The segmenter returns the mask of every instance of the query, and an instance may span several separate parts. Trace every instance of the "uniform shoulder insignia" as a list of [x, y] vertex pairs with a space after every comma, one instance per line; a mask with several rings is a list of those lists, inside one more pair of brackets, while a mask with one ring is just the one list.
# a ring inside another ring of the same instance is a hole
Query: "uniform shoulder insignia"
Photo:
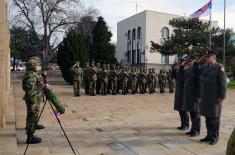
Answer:
[[219, 64], [220, 68], [221, 73], [222, 72], [225, 72], [225, 69], [223, 65], [221, 64]]
[[225, 72], [225, 69], [222, 65], [221, 70], [221, 72]]

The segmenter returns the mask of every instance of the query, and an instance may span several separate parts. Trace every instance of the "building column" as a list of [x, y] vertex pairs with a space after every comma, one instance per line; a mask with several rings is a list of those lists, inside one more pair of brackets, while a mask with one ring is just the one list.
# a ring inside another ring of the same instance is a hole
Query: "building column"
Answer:
[[0, 0], [0, 87], [1, 85], [0, 94], [0, 128], [6, 127], [5, 126], [5, 114], [6, 106], [8, 102], [8, 98], [10, 93], [10, 61], [9, 42], [9, 30], [8, 26], [7, 9], [7, 0]]

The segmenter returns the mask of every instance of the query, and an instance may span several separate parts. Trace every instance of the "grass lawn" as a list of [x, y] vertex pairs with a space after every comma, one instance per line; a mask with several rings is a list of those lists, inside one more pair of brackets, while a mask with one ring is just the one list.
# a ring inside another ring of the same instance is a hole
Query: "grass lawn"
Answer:
[[235, 89], [235, 80], [233, 80], [228, 83], [228, 88], [230, 88]]

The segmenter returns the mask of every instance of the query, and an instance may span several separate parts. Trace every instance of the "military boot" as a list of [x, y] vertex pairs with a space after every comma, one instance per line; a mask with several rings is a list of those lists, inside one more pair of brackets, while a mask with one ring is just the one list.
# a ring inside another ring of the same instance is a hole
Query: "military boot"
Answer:
[[29, 134], [27, 135], [27, 139], [26, 143], [29, 144], [36, 144], [41, 143], [42, 139], [39, 137], [35, 136], [31, 134]]

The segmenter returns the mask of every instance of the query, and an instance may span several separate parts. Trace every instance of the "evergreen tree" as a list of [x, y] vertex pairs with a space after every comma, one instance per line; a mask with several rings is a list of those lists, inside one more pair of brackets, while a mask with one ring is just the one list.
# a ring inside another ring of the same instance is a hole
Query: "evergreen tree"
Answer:
[[98, 62], [99, 61], [101, 62], [116, 63], [115, 54], [115, 46], [111, 43], [110, 43], [112, 35], [111, 31], [108, 30], [108, 27], [106, 23], [103, 18], [104, 17], [98, 17], [98, 20], [96, 25], [92, 33], [92, 49], [90, 54], [90, 58], [93, 59]]
[[72, 66], [77, 62], [75, 61], [79, 61], [81, 66], [84, 66], [86, 62], [88, 59], [84, 37], [78, 33], [74, 32], [75, 31], [70, 31], [59, 45], [57, 58], [58, 64], [59, 65], [63, 76], [66, 82], [71, 83], [72, 83], [72, 76], [70, 70]]

